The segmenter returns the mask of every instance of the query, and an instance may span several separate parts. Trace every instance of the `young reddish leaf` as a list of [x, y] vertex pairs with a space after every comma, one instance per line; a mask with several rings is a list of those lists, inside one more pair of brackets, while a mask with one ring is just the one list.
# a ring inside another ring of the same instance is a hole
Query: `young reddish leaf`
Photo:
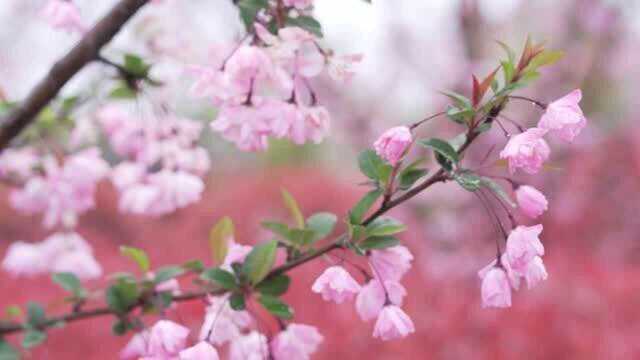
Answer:
[[473, 102], [474, 108], [481, 102], [491, 85], [494, 80], [496, 75], [500, 68], [498, 67], [480, 83], [477, 78], [473, 75]]

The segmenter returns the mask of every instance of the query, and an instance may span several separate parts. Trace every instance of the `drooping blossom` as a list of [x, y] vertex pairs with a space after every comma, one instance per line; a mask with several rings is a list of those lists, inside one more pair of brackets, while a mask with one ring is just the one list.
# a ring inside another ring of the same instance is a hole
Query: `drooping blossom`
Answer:
[[511, 306], [511, 285], [507, 273], [503, 268], [496, 266], [492, 266], [488, 271], [480, 271], [478, 275], [482, 278], [481, 288], [482, 307], [495, 307], [502, 308]]
[[506, 146], [500, 153], [500, 158], [508, 160], [509, 170], [512, 174], [519, 168], [525, 172], [531, 174], [537, 173], [541, 168], [543, 164], [548, 158], [550, 154], [550, 149], [543, 137], [547, 130], [539, 128], [530, 128], [524, 132], [511, 137]]
[[508, 263], [513, 271], [520, 274], [524, 274], [528, 264], [534, 257], [544, 255], [544, 247], [540, 241], [539, 236], [544, 228], [541, 224], [529, 227], [525, 226], [519, 226], [512, 230], [508, 237], [506, 247], [505, 256]]
[[524, 277], [527, 283], [527, 287], [530, 289], [532, 288], [542, 281], [546, 280], [548, 278], [548, 274], [545, 266], [541, 257], [537, 256], [530, 260], [524, 272]]
[[268, 359], [269, 349], [267, 339], [264, 335], [256, 331], [251, 331], [250, 333], [237, 337], [231, 341], [229, 352], [229, 360], [263, 360]]
[[217, 351], [212, 345], [204, 341], [202, 341], [197, 344], [179, 352], [178, 360], [219, 360], [219, 356]]
[[375, 141], [374, 146], [376, 153], [394, 167], [404, 155], [413, 140], [412, 134], [409, 128], [405, 126], [392, 127], [386, 131]]
[[71, 32], [76, 32], [83, 33], [88, 29], [82, 18], [79, 10], [73, 1], [63, 0], [48, 0], [44, 7], [40, 10], [40, 16], [52, 26], [52, 27], [65, 30]]
[[312, 286], [312, 291], [321, 294], [325, 301], [333, 301], [339, 304], [345, 301], [348, 301], [354, 298], [361, 288], [357, 281], [341, 266], [331, 266], [324, 271], [316, 280]]
[[546, 211], [548, 207], [548, 202], [545, 196], [537, 189], [531, 186], [523, 185], [524, 186], [519, 186], [515, 193], [518, 206], [525, 215], [531, 218], [536, 218]]
[[373, 337], [386, 341], [405, 337], [416, 331], [412, 320], [401, 308], [395, 305], [386, 305], [381, 311], [375, 324], [373, 335]]
[[271, 342], [271, 353], [275, 360], [287, 360], [291, 359], [308, 360], [312, 354], [316, 351], [318, 347], [323, 340], [323, 336], [318, 331], [315, 327], [302, 324], [290, 323], [285, 330], [277, 334]]
[[228, 296], [222, 296], [218, 297], [209, 297], [209, 305], [206, 310], [205, 318], [198, 338], [202, 341], [208, 341], [216, 345], [221, 345], [236, 338], [241, 335], [242, 331], [252, 325], [253, 321], [251, 315], [246, 311], [235, 311], [229, 306]]
[[48, 268], [45, 257], [40, 245], [18, 241], [10, 244], [8, 248], [5, 256], [2, 262], [2, 268], [6, 271], [14, 275], [21, 276], [23, 275], [28, 276], [41, 274], [47, 272]]
[[411, 267], [411, 263], [413, 259], [413, 255], [409, 252], [408, 248], [399, 245], [379, 250], [371, 250], [369, 257], [369, 262], [375, 277], [382, 279], [384, 281], [399, 281], [402, 277]]
[[403, 300], [407, 293], [405, 288], [398, 281], [385, 281], [383, 286], [379, 279], [373, 279], [363, 286], [356, 298], [356, 309], [360, 317], [364, 321], [368, 321], [378, 317], [387, 300], [387, 296], [385, 290], [388, 292], [388, 299], [393, 305], [402, 306]]
[[147, 340], [147, 348], [148, 356], [159, 357], [157, 358], [175, 356], [186, 347], [187, 337], [189, 333], [189, 329], [172, 321], [166, 320], [159, 320], [150, 330], [149, 336]]
[[549, 131], [556, 134], [565, 141], [572, 142], [574, 139], [586, 125], [586, 118], [582, 110], [578, 105], [582, 98], [582, 93], [580, 89], [576, 89], [563, 97], [549, 104], [545, 112], [538, 123], [538, 127]]
[[239, 105], [237, 106], [225, 106], [221, 108], [217, 118], [210, 125], [212, 130], [221, 134], [227, 140], [232, 142], [240, 149], [244, 151], [263, 151], [267, 149], [269, 136], [273, 133], [272, 127], [265, 117], [259, 115], [253, 107]]

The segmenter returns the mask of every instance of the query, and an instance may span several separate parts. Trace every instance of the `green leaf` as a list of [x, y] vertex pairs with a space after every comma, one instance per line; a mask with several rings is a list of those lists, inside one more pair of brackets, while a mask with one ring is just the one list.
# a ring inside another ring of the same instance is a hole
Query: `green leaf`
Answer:
[[282, 195], [284, 203], [286, 207], [289, 211], [294, 220], [295, 223], [298, 228], [303, 229], [305, 225], [304, 217], [299, 207], [297, 202], [293, 196], [286, 190], [282, 188]]
[[517, 208], [517, 205], [511, 198], [504, 190], [501, 186], [491, 179], [486, 177], [481, 177], [481, 186], [485, 187], [493, 192], [506, 203], [513, 208]]
[[167, 266], [156, 270], [155, 274], [154, 281], [157, 284], [170, 280], [185, 273], [185, 269], [181, 267], [177, 266]]
[[349, 214], [350, 222], [352, 224], [360, 224], [364, 215], [373, 205], [378, 198], [383, 194], [383, 190], [377, 189], [369, 192], [352, 208]]
[[82, 286], [80, 281], [75, 274], [67, 272], [63, 272], [61, 273], [54, 273], [52, 276], [52, 281], [58, 284], [67, 291], [71, 292], [74, 296], [82, 298], [85, 297], [86, 292]]
[[508, 46], [508, 45], [503, 42], [499, 41], [496, 41], [502, 48], [506, 53], [508, 57], [509, 62], [512, 63], [515, 61], [516, 56], [515, 51]]
[[349, 238], [352, 242], [356, 242], [358, 241], [365, 236], [366, 231], [364, 226], [355, 224], [348, 224], [348, 232]]
[[240, 0], [237, 4], [240, 12], [240, 16], [247, 30], [249, 31], [251, 30], [256, 17], [260, 10], [268, 7], [268, 0]]
[[244, 295], [241, 293], [233, 293], [229, 298], [229, 304], [232, 309], [237, 311], [241, 311], [245, 309], [246, 306], [245, 299]]
[[289, 306], [277, 297], [264, 294], [260, 296], [259, 301], [267, 311], [276, 316], [283, 319], [289, 319], [293, 317], [293, 313]]
[[243, 264], [242, 271], [253, 285], [257, 284], [265, 278], [273, 266], [275, 259], [277, 247], [277, 241], [273, 240], [262, 244], [256, 245], [248, 255]]
[[363, 174], [372, 180], [377, 181], [385, 182], [392, 169], [392, 167], [384, 162], [376, 153], [375, 151], [369, 149], [360, 153], [358, 159], [359, 168]]
[[285, 239], [288, 239], [290, 236], [290, 230], [288, 226], [288, 225], [282, 223], [276, 222], [267, 221], [263, 221], [261, 224], [263, 228], [264, 228]]
[[219, 265], [223, 263], [228, 251], [229, 242], [234, 236], [234, 224], [230, 217], [225, 216], [216, 223], [211, 230], [209, 236], [209, 244], [214, 262], [214, 264]]
[[472, 104], [470, 99], [469, 99], [463, 95], [450, 91], [441, 91], [442, 94], [448, 97], [452, 100], [453, 100], [457, 107], [460, 108], [466, 109], [467, 108], [472, 108]]
[[22, 312], [21, 308], [17, 305], [10, 305], [5, 308], [5, 313], [8, 318], [18, 318], [22, 316]]
[[181, 265], [184, 270], [189, 271], [197, 273], [201, 273], [204, 269], [204, 265], [202, 261], [198, 260], [190, 260]]
[[123, 67], [130, 73], [136, 76], [142, 78], [147, 76], [150, 69], [151, 65], [146, 63], [140, 56], [133, 54], [128, 53], [124, 55], [124, 63]]
[[381, 249], [390, 247], [397, 246], [400, 242], [396, 237], [387, 235], [388, 236], [380, 236], [370, 237], [359, 243], [358, 242], [358, 247], [364, 250]]
[[29, 349], [38, 345], [45, 341], [47, 336], [44, 332], [37, 330], [27, 330], [24, 335], [22, 339], [22, 347]]
[[39, 304], [35, 302], [27, 302], [27, 323], [33, 327], [37, 327], [44, 322], [45, 322], [46, 318], [45, 311], [43, 307]]
[[458, 184], [466, 190], [472, 192], [477, 191], [482, 185], [482, 181], [481, 177], [470, 171], [466, 170], [456, 173], [454, 176], [454, 178]]
[[119, 99], [123, 100], [134, 99], [138, 96], [137, 95], [136, 91], [132, 89], [127, 85], [124, 83], [120, 83], [118, 86], [112, 89], [109, 95], [109, 98], [114, 99]]
[[303, 15], [293, 18], [289, 16], [286, 20], [286, 24], [289, 26], [296, 26], [308, 31], [318, 36], [319, 37], [323, 37], [322, 28], [320, 23], [314, 18], [310, 16]]
[[451, 164], [456, 164], [459, 160], [459, 156], [456, 150], [451, 144], [444, 140], [436, 138], [432, 138], [427, 140], [419, 140], [418, 144], [424, 147], [433, 149], [436, 154], [436, 158], [439, 162], [445, 169], [450, 170], [451, 168]]
[[402, 190], [407, 190], [412, 187], [415, 182], [424, 176], [428, 173], [428, 169], [417, 168], [424, 160], [423, 158], [417, 160], [410, 164], [401, 171], [398, 176], [398, 187]]
[[121, 319], [117, 319], [113, 324], [111, 329], [113, 334], [119, 336], [124, 335], [127, 331], [129, 327], [126, 321], [126, 320]]
[[12, 346], [7, 342], [1, 339], [0, 340], [0, 360], [18, 360], [20, 359], [20, 355], [18, 351]]
[[127, 277], [121, 277], [112, 285], [106, 290], [106, 302], [111, 309], [117, 313], [122, 314], [126, 313], [130, 307], [137, 303], [140, 293], [135, 280]]
[[297, 247], [303, 247], [309, 245], [313, 243], [316, 235], [314, 231], [310, 229], [291, 229], [288, 239], [290, 243], [291, 243]]
[[381, 217], [376, 219], [372, 222], [366, 227], [366, 236], [369, 237], [377, 236], [392, 235], [406, 230], [406, 226], [398, 221], [392, 218], [388, 217]]
[[472, 108], [463, 108], [463, 109], [455, 107], [450, 107], [446, 113], [447, 117], [457, 123], [462, 124], [467, 124], [472, 118], [475, 114], [475, 110]]
[[291, 281], [289, 277], [285, 275], [279, 275], [267, 278], [256, 286], [255, 289], [262, 294], [274, 296], [279, 296], [285, 293], [288, 289]]
[[238, 285], [235, 278], [234, 274], [228, 271], [218, 268], [213, 268], [205, 270], [200, 277], [205, 280], [217, 283], [223, 288], [229, 290], [234, 290], [238, 288]]
[[560, 51], [544, 51], [533, 58], [527, 67], [525, 71], [532, 70], [536, 70], [541, 67], [546, 66], [552, 65], [556, 63], [564, 57], [564, 52]]
[[149, 271], [150, 266], [150, 262], [148, 256], [145, 251], [137, 248], [126, 246], [120, 246], [120, 253], [125, 256], [136, 262], [136, 263], [143, 273]]
[[306, 222], [309, 229], [315, 232], [314, 240], [322, 239], [327, 236], [333, 231], [335, 226], [337, 222], [337, 216], [334, 214], [326, 212], [322, 212], [311, 215]]

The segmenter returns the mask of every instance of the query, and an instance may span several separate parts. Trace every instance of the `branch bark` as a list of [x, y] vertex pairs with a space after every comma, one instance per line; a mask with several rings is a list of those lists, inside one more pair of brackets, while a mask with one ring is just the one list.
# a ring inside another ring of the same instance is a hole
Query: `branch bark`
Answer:
[[63, 58], [56, 62], [44, 79], [39, 82], [22, 103], [1, 121], [0, 138], [0, 152], [5, 149], [14, 138], [35, 119], [39, 113], [58, 93], [71, 78], [89, 63], [97, 59], [101, 48], [109, 42], [119, 31], [122, 27], [148, 0], [122, 0], [110, 10], [108, 14], [97, 23]]

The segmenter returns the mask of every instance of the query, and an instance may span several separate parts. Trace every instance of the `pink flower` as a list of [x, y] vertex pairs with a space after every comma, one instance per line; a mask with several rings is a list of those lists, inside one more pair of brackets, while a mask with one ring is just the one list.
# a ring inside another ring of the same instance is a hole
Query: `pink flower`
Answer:
[[134, 335], [131, 339], [126, 345], [120, 353], [120, 359], [138, 359], [146, 355], [147, 355], [147, 340], [149, 336], [149, 330], [145, 330], [141, 332]]
[[119, 209], [121, 212], [137, 214], [150, 214], [153, 205], [159, 195], [159, 189], [152, 185], [136, 184], [128, 187], [120, 194], [119, 205]]
[[316, 351], [319, 345], [323, 341], [323, 337], [314, 326], [300, 324], [290, 323], [285, 330], [276, 335], [271, 342], [271, 352], [275, 360], [288, 360], [292, 359], [301, 360], [306, 360], [310, 359], [310, 355]]
[[540, 282], [547, 279], [548, 275], [545, 267], [541, 257], [540, 256], [536, 256], [529, 262], [526, 268], [524, 275], [527, 283], [527, 287], [530, 289], [532, 288]]
[[415, 328], [411, 319], [400, 307], [393, 305], [387, 305], [382, 310], [379, 315], [374, 328], [373, 337], [386, 341], [405, 337], [410, 334], [415, 332]]
[[314, 0], [284, 0], [284, 5], [287, 6], [292, 6], [300, 10], [306, 9], [312, 5]]
[[249, 334], [240, 336], [232, 340], [229, 351], [229, 360], [261, 360], [268, 359], [269, 350], [268, 346], [267, 339], [264, 335], [259, 333], [256, 331], [251, 331]]
[[219, 360], [219, 355], [215, 348], [207, 342], [202, 341], [197, 344], [191, 347], [184, 350], [180, 351], [179, 356], [179, 360]]
[[308, 141], [310, 141], [316, 144], [320, 143], [328, 133], [330, 125], [330, 116], [328, 111], [323, 106], [315, 106], [313, 107], [300, 107], [296, 123], [292, 126], [291, 133], [291, 140], [296, 144], [301, 145]]
[[14, 275], [20, 276], [24, 275], [29, 276], [41, 274], [47, 272], [47, 260], [42, 251], [40, 244], [34, 244], [18, 241], [10, 244], [1, 265], [3, 269]]
[[245, 311], [234, 311], [230, 306], [228, 300], [228, 296], [221, 296], [219, 297], [210, 297], [209, 301], [211, 305], [207, 307], [205, 318], [199, 336], [199, 340], [212, 342], [215, 345], [221, 345], [240, 336], [243, 330], [251, 326], [253, 322], [251, 315]]
[[483, 307], [495, 307], [502, 308], [511, 306], [511, 291], [510, 282], [504, 269], [494, 266], [484, 273], [479, 272], [482, 282], [481, 288], [482, 304]]
[[235, 143], [240, 150], [247, 151], [263, 151], [267, 149], [268, 145], [268, 138], [273, 132], [272, 128], [265, 118], [257, 113], [255, 108], [246, 106], [223, 106], [220, 111], [216, 120], [210, 124], [212, 130], [219, 133], [226, 139]]
[[527, 173], [532, 174], [537, 173], [548, 158], [550, 154], [550, 150], [548, 145], [542, 137], [546, 132], [546, 129], [535, 128], [531, 128], [520, 134], [511, 137], [506, 146], [500, 154], [500, 158], [504, 159], [508, 159], [510, 172], [514, 173], [518, 167]]
[[507, 240], [505, 255], [507, 261], [512, 270], [519, 274], [524, 274], [528, 264], [534, 257], [544, 255], [544, 247], [540, 241], [539, 236], [543, 229], [543, 225], [536, 225], [531, 227], [519, 226], [512, 230]]
[[26, 147], [18, 149], [10, 148], [3, 151], [0, 155], [0, 175], [4, 178], [12, 176], [19, 180], [25, 180], [34, 174], [34, 171], [40, 160], [34, 149], [29, 147]]
[[185, 348], [189, 329], [174, 322], [166, 320], [160, 320], [150, 329], [149, 336], [147, 340], [147, 354], [151, 356], [160, 358], [164, 357], [175, 356]]
[[406, 290], [399, 282], [393, 281], [386, 281], [383, 287], [379, 279], [373, 279], [363, 286], [356, 298], [356, 310], [363, 321], [368, 321], [375, 318], [379, 315], [385, 304], [387, 299], [385, 292], [385, 288], [389, 295], [389, 300], [393, 305], [401, 306], [404, 298], [407, 294]]
[[334, 56], [330, 56], [328, 59], [328, 75], [335, 81], [344, 83], [348, 83], [353, 77], [355, 73], [352, 68], [353, 68], [354, 64], [361, 62], [363, 58], [363, 54], [350, 54], [352, 55]]
[[536, 218], [546, 211], [548, 207], [548, 202], [545, 196], [538, 190], [533, 187], [527, 185], [518, 187], [515, 193], [518, 204], [523, 213], [527, 216], [531, 218]]
[[395, 246], [380, 250], [372, 250], [369, 257], [369, 262], [375, 277], [387, 281], [399, 281], [406, 272], [410, 269], [413, 256], [405, 246]]
[[395, 166], [405, 153], [412, 142], [413, 138], [410, 129], [405, 126], [397, 126], [389, 129], [385, 132], [375, 141], [374, 146], [376, 153], [390, 164]]
[[133, 185], [140, 183], [144, 178], [146, 174], [146, 167], [138, 163], [130, 162], [122, 162], [114, 167], [109, 176], [111, 181], [117, 189], [121, 191]]
[[204, 183], [199, 177], [183, 171], [175, 171], [163, 170], [148, 176], [149, 185], [154, 186], [158, 189], [158, 196], [152, 204], [150, 210], [152, 214], [159, 215], [166, 214], [187, 206], [199, 201], [204, 188]]
[[232, 270], [231, 264], [235, 263], [243, 263], [247, 255], [252, 251], [253, 247], [239, 244], [232, 242], [229, 245], [228, 250], [223, 263], [220, 267], [231, 272]]
[[92, 279], [99, 278], [102, 274], [102, 268], [91, 253], [83, 251], [66, 251], [59, 255], [55, 260], [51, 266], [51, 272], [69, 272], [74, 274], [81, 279]]
[[346, 300], [348, 301], [354, 298], [356, 294], [360, 291], [360, 286], [342, 266], [333, 266], [328, 268], [317, 278], [312, 287], [313, 292], [321, 294], [325, 301], [333, 301], [339, 304]]
[[49, 0], [40, 12], [40, 14], [52, 27], [67, 30], [65, 31], [82, 33], [88, 30], [82, 19], [79, 11], [76, 5], [72, 1], [62, 0]]
[[549, 131], [556, 132], [561, 139], [570, 142], [575, 138], [586, 125], [586, 118], [578, 104], [582, 98], [582, 94], [580, 89], [576, 89], [565, 96], [549, 104], [538, 125], [538, 127]]

